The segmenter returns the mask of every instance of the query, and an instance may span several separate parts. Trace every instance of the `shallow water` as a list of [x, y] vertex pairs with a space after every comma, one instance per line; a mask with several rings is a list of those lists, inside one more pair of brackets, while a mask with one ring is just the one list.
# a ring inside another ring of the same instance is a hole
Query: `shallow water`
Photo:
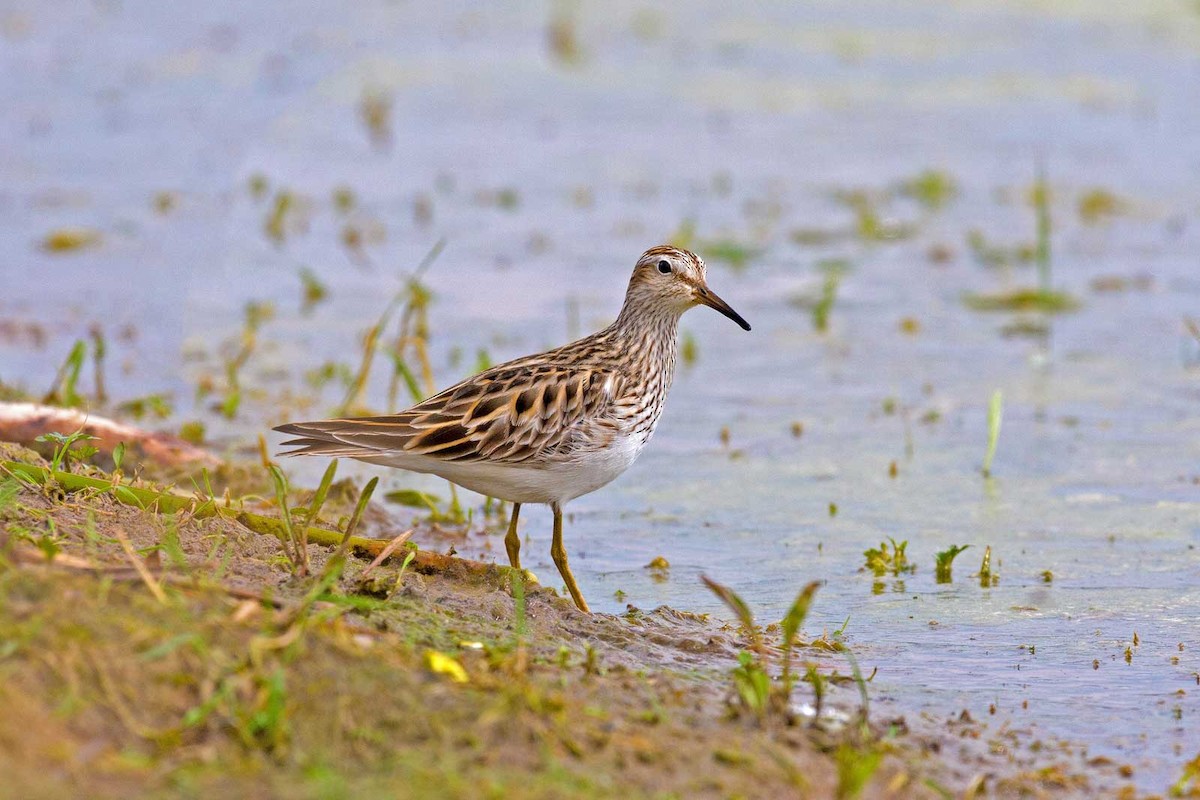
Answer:
[[[505, 12], [305, 2], [306, 15], [282, 22], [264, 8], [218, 3], [182, 10], [144, 2], [50, 10], [15, 2], [0, 13], [0, 175], [1, 317], [18, 325], [0, 344], [0, 379], [45, 387], [72, 340], [98, 320], [111, 336], [110, 391], [118, 397], [169, 390], [181, 419], [203, 418], [217, 443], [239, 447], [282, 413], [284, 393], [305, 391], [301, 375], [329, 358], [357, 363], [358, 340], [413, 264], [442, 236], [449, 244], [428, 274], [435, 367], [443, 385], [468, 373], [480, 346], [497, 361], [565, 341], [573, 305], [585, 330], [614, 316], [634, 258], [693, 219], [700, 239], [734, 238], [759, 250], [743, 271], [710, 258], [710, 284], [755, 325], [750, 335], [703, 308], [684, 318], [700, 357], [681, 371], [655, 441], [626, 477], [569, 507], [568, 543], [576, 576], [597, 611], [662, 605], [722, 613], [696, 577], [703, 572], [738, 589], [764, 620], [776, 619], [806, 581], [824, 580], [808, 629], [837, 628], [849, 614], [848, 638], [867, 670], [879, 667], [872, 694], [904, 711], [995, 718], [1133, 765], [1138, 786], [1160, 792], [1198, 748], [1200, 647], [1200, 346], [1181, 321], [1200, 314], [1196, 177], [1200, 164], [1200, 13], [1165, 3], [1102, 13], [1080, 4], [925, 3], [908, 7], [777, 4], [748, 17], [712, 6], [683, 16], [625, 6], [577, 11], [578, 63], [557, 60], [547, 48], [545, 9]], [[980, 267], [964, 242], [972, 228], [1005, 246], [1034, 240], [1034, 213], [1024, 198], [1040, 163], [1054, 190], [1053, 281], [1083, 301], [1081, 311], [1049, 318], [968, 311], [961, 294], [1034, 283], [1032, 267]], [[880, 202], [885, 219], [917, 226], [912, 238], [873, 243], [845, 234], [819, 245], [794, 243], [793, 230], [853, 231], [854, 215], [832, 192], [856, 188], [880, 192], [931, 167], [954, 177], [960, 195], [937, 212], [902, 197]], [[191, 403], [196, 379], [216, 368], [217, 342], [237, 335], [244, 303], [275, 302], [246, 381], [265, 390], [230, 424]], [[275, 245], [262, 232], [270, 202], [246, 190], [257, 173], [307, 199], [306, 229]], [[387, 237], [356, 260], [341, 245], [331, 191], [344, 184], [357, 194], [359, 224], [383, 223]], [[861, 571], [863, 550], [890, 536], [906, 541], [916, 574], [880, 579]], [[794, 300], [819, 293], [824, 259], [847, 262], [826, 334]], [[58, 225], [94, 226], [105, 236], [99, 248], [55, 256], [37, 251], [39, 238]], [[364, 90], [392, 96], [391, 143], [374, 147], [357, 115]], [[524, 513], [528, 564], [548, 581], [548, 511]], [[1004, 391], [1004, 420], [992, 479], [981, 477], [988, 397]], [[1115, 192], [1126, 208], [1094, 225], [1080, 219], [1078, 200], [1094, 186]], [[302, 316], [298, 272], [306, 265], [329, 286], [331, 299]], [[932, 554], [952, 544], [973, 545], [956, 560], [953, 584], [935, 583]], [[988, 544], [1001, 578], [988, 589], [972, 577]], [[1094, 278], [1144, 276], [1150, 285], [1100, 293]], [[461, 548], [503, 557], [499, 537], [473, 537]], [[1040, 336], [1004, 336], [1016, 318], [1046, 324]], [[661, 554], [672, 566], [661, 583], [642, 566]], [[32, 348], [25, 322], [47, 328], [47, 346]], [[153, 196], [177, 191], [174, 210], [156, 213]], [[930, 261], [932, 245], [949, 247], [947, 263]], [[370, 401], [384, 404], [383, 380], [375, 381]], [[330, 389], [314, 414], [336, 404]]]

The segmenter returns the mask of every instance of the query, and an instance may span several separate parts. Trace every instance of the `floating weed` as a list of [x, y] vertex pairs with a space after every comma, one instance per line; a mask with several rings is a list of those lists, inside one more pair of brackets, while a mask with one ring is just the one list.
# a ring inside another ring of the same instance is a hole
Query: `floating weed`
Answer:
[[685, 331], [683, 335], [680, 350], [680, 356], [685, 366], [692, 366], [698, 358], [698, 344], [694, 335], [689, 331]]
[[982, 472], [985, 478], [989, 478], [991, 474], [991, 468], [996, 451], [1001, 428], [1003, 411], [1003, 396], [1001, 390], [997, 389], [993, 393], [989, 404], [988, 417], [988, 432], [987, 445], [982, 466]]
[[53, 230], [46, 234], [41, 243], [41, 250], [50, 253], [64, 253], [73, 252], [97, 246], [101, 243], [103, 238], [100, 232], [91, 228], [79, 227], [61, 227]]
[[1049, 294], [1051, 290], [1051, 245], [1052, 223], [1050, 211], [1050, 189], [1045, 177], [1044, 169], [1039, 165], [1037, 178], [1031, 190], [1030, 200], [1034, 206], [1036, 217], [1036, 232], [1035, 261], [1038, 270], [1039, 288], [1042, 294]]
[[851, 209], [855, 217], [854, 231], [859, 240], [870, 243], [899, 240], [911, 237], [916, 231], [915, 226], [885, 219], [880, 212], [878, 199], [867, 192], [855, 190], [835, 193], [835, 198]]
[[[1040, 167], [1037, 178], [1030, 190], [1029, 199], [1036, 214], [1036, 237], [1033, 246], [1015, 251], [1024, 260], [1032, 260], [1036, 265], [1038, 273], [1038, 284], [1036, 288], [1021, 288], [993, 293], [967, 293], [963, 299], [968, 308], [983, 311], [1038, 311], [1048, 313], [1056, 313], [1074, 310], [1080, 305], [1068, 292], [1052, 289], [1052, 224], [1050, 208], [1050, 188]], [[1005, 250], [987, 251], [981, 236], [974, 233], [967, 238], [976, 256], [986, 263], [1008, 263]]]
[[999, 578], [999, 573], [992, 568], [991, 560], [992, 554], [990, 544], [985, 549], [982, 559], [980, 568], [977, 574], [982, 588], [989, 588], [997, 585]]
[[339, 186], [334, 188], [331, 197], [332, 203], [335, 211], [341, 214], [346, 214], [355, 209], [357, 205], [357, 199], [353, 189], [347, 186]]
[[947, 549], [936, 553], [935, 556], [935, 570], [936, 582], [940, 584], [952, 583], [952, 565], [955, 558], [964, 551], [970, 547], [970, 545], [950, 545]]
[[577, 30], [575, 3], [560, 1], [553, 4], [553, 9], [546, 28], [546, 41], [549, 52], [557, 62], [567, 66], [575, 66], [582, 62], [583, 54], [579, 41]]
[[828, 322], [830, 314], [836, 301], [837, 292], [841, 279], [841, 272], [837, 270], [831, 270], [826, 273], [822, 286], [820, 296], [812, 306], [811, 317], [814, 329], [823, 333], [828, 329]]
[[203, 422], [199, 421], [189, 421], [181, 424], [178, 435], [183, 440], [193, 444], [202, 444], [205, 439], [206, 428]]
[[124, 401], [117, 405], [117, 409], [123, 414], [139, 421], [147, 417], [158, 420], [166, 419], [172, 415], [174, 411], [170, 398], [163, 394], [156, 393], [143, 396]]
[[1110, 191], [1102, 188], [1092, 188], [1081, 195], [1078, 200], [1077, 207], [1079, 217], [1086, 224], [1095, 224], [1125, 212], [1127, 204]]
[[1044, 290], [1040, 288], [1018, 288], [994, 293], [967, 293], [963, 295], [963, 302], [973, 310], [989, 312], [996, 311], [1037, 311], [1049, 313], [1069, 312], [1079, 308], [1079, 302], [1067, 292], [1055, 290]]
[[898, 543], [890, 536], [886, 542], [881, 542], [878, 548], [869, 548], [864, 551], [865, 562], [864, 569], [870, 570], [877, 576], [883, 576], [889, 574], [896, 576], [906, 573], [911, 573], [915, 571], [916, 565], [909, 562], [906, 554], [907, 540]]
[[697, 249], [703, 257], [712, 261], [719, 261], [727, 264], [735, 271], [741, 271], [748, 265], [750, 261], [759, 255], [759, 250], [732, 239], [716, 239], [714, 240], [707, 240], [697, 243]]
[[393, 108], [393, 100], [390, 94], [377, 89], [372, 89], [364, 92], [360, 98], [358, 106], [359, 118], [366, 129], [372, 145], [378, 149], [385, 149], [390, 146], [392, 139], [391, 120]]
[[223, 366], [225, 378], [224, 397], [218, 408], [219, 412], [228, 419], [233, 419], [236, 415], [242, 399], [240, 376], [241, 371], [257, 347], [259, 330], [264, 323], [274, 318], [275, 311], [273, 304], [253, 301], [245, 305], [243, 327], [238, 340], [226, 342], [223, 346], [225, 353]]
[[82, 340], [77, 340], [57, 372], [52, 386], [42, 399], [42, 403], [48, 405], [57, 405], [71, 407], [78, 407], [83, 405], [83, 399], [77, 391], [78, 380], [87, 354], [87, 344]]
[[976, 229], [972, 229], [965, 235], [968, 248], [977, 262], [982, 266], [995, 268], [1010, 267], [1015, 265], [1026, 264], [1033, 261], [1035, 247], [1031, 244], [1020, 244], [1012, 247], [1008, 247], [990, 242], [982, 232]]
[[302, 267], [299, 272], [302, 287], [301, 300], [301, 312], [308, 315], [315, 306], [327, 299], [328, 295], [328, 288], [309, 267]]
[[958, 193], [958, 186], [953, 177], [946, 173], [935, 169], [927, 169], [912, 178], [904, 181], [898, 187], [900, 194], [912, 198], [928, 209], [937, 210], [943, 207], [956, 197]]
[[289, 217], [295, 213], [297, 204], [296, 196], [290, 190], [282, 189], [276, 193], [271, 207], [263, 223], [263, 229], [266, 236], [278, 245], [284, 244], [288, 234], [292, 227]]
[[662, 556], [657, 556], [648, 563], [645, 567], [649, 572], [652, 582], [661, 583], [668, 581], [670, 565], [666, 558]]
[[247, 189], [252, 198], [256, 200], [261, 200], [266, 197], [270, 187], [269, 179], [264, 175], [260, 173], [254, 173], [247, 180]]

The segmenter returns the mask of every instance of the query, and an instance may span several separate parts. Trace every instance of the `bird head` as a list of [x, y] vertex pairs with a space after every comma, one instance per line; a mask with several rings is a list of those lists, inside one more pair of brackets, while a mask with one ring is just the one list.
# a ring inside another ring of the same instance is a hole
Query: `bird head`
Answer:
[[733, 308], [708, 287], [705, 265], [702, 259], [692, 252], [668, 245], [660, 245], [647, 250], [638, 260], [631, 281], [630, 292], [669, 308], [680, 314], [697, 305], [704, 305], [714, 309], [732, 320], [748, 332], [752, 328]]

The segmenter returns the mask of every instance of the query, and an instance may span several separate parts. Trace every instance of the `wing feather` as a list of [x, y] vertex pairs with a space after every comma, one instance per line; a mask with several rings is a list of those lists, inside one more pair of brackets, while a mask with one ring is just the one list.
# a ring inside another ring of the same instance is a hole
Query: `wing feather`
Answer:
[[572, 450], [587, 433], [588, 424], [601, 418], [619, 396], [623, 379], [610, 365], [549, 363], [543, 362], [502, 364], [451, 387], [405, 411], [392, 415], [286, 424], [275, 429], [299, 437], [284, 444], [298, 448], [287, 455], [333, 455], [366, 458], [407, 453], [458, 462], [538, 463], [552, 454]]

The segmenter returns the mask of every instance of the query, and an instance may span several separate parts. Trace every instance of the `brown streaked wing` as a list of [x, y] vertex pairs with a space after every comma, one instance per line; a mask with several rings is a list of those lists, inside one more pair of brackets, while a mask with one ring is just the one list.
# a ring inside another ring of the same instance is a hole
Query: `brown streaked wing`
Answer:
[[280, 430], [303, 437], [295, 444], [312, 447], [315, 440], [344, 448], [341, 454], [376, 455], [391, 452], [423, 455], [448, 461], [467, 462], [486, 460], [503, 463], [528, 463], [570, 446], [583, 424], [604, 414], [621, 391], [619, 375], [601, 366], [571, 366], [542, 363], [514, 368], [511, 364], [496, 367], [448, 389], [403, 412], [393, 415], [286, 425]]

